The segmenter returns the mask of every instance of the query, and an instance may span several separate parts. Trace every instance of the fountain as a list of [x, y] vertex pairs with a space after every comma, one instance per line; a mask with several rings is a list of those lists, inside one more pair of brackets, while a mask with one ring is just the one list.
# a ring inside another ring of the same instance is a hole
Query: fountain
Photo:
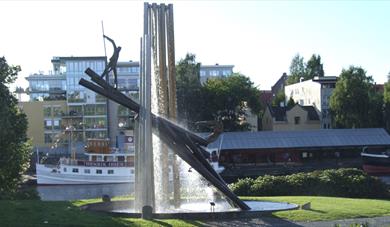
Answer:
[[259, 205], [259, 202], [246, 203], [238, 198], [227, 186], [225, 182], [207, 161], [205, 148], [212, 138], [203, 138], [175, 124], [176, 114], [176, 89], [174, 47], [173, 5], [161, 5], [144, 3], [144, 32], [141, 43], [140, 78], [140, 103], [136, 102], [113, 87], [92, 70], [88, 68], [85, 72], [94, 83], [81, 78], [79, 84], [132, 110], [137, 113], [135, 131], [136, 143], [135, 166], [135, 201], [115, 201], [88, 205], [87, 209], [98, 211], [107, 211], [117, 214], [148, 219], [155, 218], [187, 218], [247, 216], [251, 213], [255, 215], [259, 212], [290, 209], [294, 209], [298, 206], [291, 204], [282, 204], [278, 206], [271, 206], [269, 202], [264, 206]]

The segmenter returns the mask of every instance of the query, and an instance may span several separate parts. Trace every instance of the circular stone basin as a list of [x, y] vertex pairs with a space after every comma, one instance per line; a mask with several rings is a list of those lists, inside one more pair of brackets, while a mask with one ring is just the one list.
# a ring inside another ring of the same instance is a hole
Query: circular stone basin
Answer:
[[[280, 211], [298, 209], [298, 205], [289, 203], [262, 201], [244, 201], [251, 209], [247, 211], [244, 211], [237, 208], [231, 208], [227, 201], [215, 202], [215, 206], [202, 202], [187, 202], [183, 201], [180, 208], [170, 208], [163, 211], [164, 212], [153, 213], [153, 218], [162, 219], [167, 218], [200, 219], [218, 219], [250, 217], [257, 217], [261, 214], [268, 213], [276, 211]], [[133, 201], [129, 200], [125, 201], [118, 201], [94, 203], [83, 206], [84, 209], [94, 211], [107, 213], [115, 216], [132, 217], [140, 218], [141, 214], [134, 211], [133, 205]]]

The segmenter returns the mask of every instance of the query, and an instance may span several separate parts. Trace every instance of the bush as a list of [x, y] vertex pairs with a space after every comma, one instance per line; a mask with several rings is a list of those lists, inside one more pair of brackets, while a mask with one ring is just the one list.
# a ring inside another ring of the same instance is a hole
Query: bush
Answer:
[[336, 170], [332, 170], [316, 171], [308, 173], [299, 173], [286, 176], [271, 176], [267, 175], [259, 177], [256, 179], [247, 178], [238, 180], [238, 182], [229, 185], [233, 192], [240, 196], [283, 196], [292, 195], [296, 196], [305, 195], [330, 196], [360, 198], [390, 198], [390, 194], [385, 184], [376, 177], [371, 177], [361, 170], [355, 169], [338, 169]]

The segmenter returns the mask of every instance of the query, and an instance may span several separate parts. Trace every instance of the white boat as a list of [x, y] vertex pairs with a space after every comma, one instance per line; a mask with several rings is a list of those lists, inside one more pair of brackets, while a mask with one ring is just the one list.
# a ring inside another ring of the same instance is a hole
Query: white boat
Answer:
[[[109, 152], [108, 144], [108, 140], [93, 139], [88, 141], [88, 152], [84, 154], [88, 157], [86, 160], [76, 160], [73, 154], [73, 158], [60, 158], [58, 165], [51, 165], [39, 163], [36, 163], [36, 168], [37, 184], [42, 185], [80, 184], [101, 184], [124, 183], [134, 183], [135, 179], [134, 160], [134, 151], [125, 153], [121, 152]], [[210, 165], [219, 173], [225, 169], [219, 165], [216, 155], [216, 151], [208, 150], [210, 153]], [[172, 180], [172, 171], [170, 167], [169, 170], [170, 180]]]
[[72, 158], [60, 158], [58, 165], [50, 165], [38, 163], [36, 165], [37, 184], [49, 184], [53, 185], [62, 184], [100, 184], [125, 183], [134, 182], [134, 150], [131, 152], [111, 152], [109, 148], [109, 139], [88, 139], [87, 153], [84, 153], [88, 158], [84, 160], [76, 160], [73, 152]]
[[55, 166], [36, 163], [37, 184], [99, 184], [122, 183], [134, 182], [134, 162], [128, 160], [133, 160], [134, 154], [124, 153], [98, 154], [99, 153], [86, 153], [88, 160], [77, 160], [69, 158], [61, 158], [58, 165]]

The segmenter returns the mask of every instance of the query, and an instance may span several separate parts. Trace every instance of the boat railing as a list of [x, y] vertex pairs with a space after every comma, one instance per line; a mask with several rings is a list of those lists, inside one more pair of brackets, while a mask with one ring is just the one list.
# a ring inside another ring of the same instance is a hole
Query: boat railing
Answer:
[[131, 161], [98, 161], [78, 160], [65, 158], [61, 158], [60, 160], [60, 164], [64, 165], [77, 166], [99, 167], [133, 167], [135, 162]]

